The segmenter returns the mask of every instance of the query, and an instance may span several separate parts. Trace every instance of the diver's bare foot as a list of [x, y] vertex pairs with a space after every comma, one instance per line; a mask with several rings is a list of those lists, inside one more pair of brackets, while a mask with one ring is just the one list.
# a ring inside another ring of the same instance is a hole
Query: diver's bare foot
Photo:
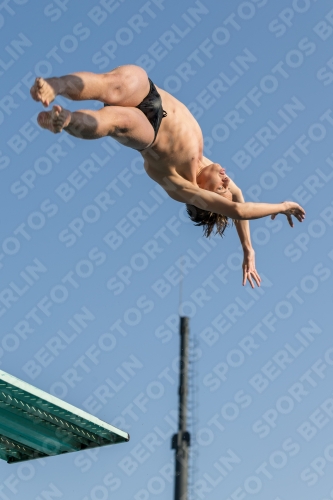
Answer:
[[44, 79], [40, 77], [37, 77], [34, 84], [30, 89], [30, 93], [32, 97], [35, 101], [40, 101], [44, 107], [48, 107], [58, 94], [58, 90], [57, 79], [55, 78]]
[[71, 112], [65, 109], [58, 105], [54, 105], [51, 111], [44, 111], [40, 113], [37, 118], [37, 122], [41, 127], [50, 131], [54, 133], [59, 133], [67, 126], [68, 126], [71, 120]]

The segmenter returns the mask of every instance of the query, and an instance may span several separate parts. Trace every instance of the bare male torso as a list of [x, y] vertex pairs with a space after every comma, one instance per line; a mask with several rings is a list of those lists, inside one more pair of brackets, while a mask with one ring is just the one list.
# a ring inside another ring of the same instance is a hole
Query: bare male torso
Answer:
[[163, 119], [155, 142], [152, 147], [141, 152], [145, 162], [145, 168], [147, 173], [152, 179], [160, 184], [165, 184], [165, 179], [178, 175], [190, 182], [196, 184], [196, 178], [199, 170], [210, 162], [203, 156], [203, 137], [200, 126], [186, 106], [167, 92], [157, 87], [157, 89], [161, 96], [163, 105], [163, 109], [167, 111], [167, 117]]

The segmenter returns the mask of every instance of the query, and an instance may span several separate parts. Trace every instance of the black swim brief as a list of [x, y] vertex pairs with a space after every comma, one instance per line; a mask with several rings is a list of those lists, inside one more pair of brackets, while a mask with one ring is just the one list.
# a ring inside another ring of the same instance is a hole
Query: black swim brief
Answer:
[[[148, 94], [138, 106], [135, 106], [142, 111], [147, 118], [151, 124], [154, 130], [155, 134], [152, 143], [138, 151], [142, 151], [152, 146], [156, 139], [161, 123], [162, 119], [167, 116], [167, 112], [163, 110], [162, 105], [162, 101], [161, 97], [152, 81], [148, 78], [150, 85], [150, 90]], [[104, 106], [108, 106], [106, 103]]]
[[167, 112], [163, 110], [162, 105], [162, 101], [161, 97], [152, 81], [148, 78], [150, 85], [150, 90], [148, 94], [144, 100], [136, 107], [142, 111], [145, 115], [151, 124], [154, 130], [155, 134], [152, 143], [142, 150], [146, 149], [152, 146], [156, 139], [161, 123], [162, 119], [167, 116]]

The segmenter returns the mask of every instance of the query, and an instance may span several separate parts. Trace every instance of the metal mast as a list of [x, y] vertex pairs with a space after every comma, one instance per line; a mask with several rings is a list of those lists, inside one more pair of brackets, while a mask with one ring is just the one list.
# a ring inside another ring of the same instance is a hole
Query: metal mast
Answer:
[[188, 500], [188, 467], [189, 457], [190, 435], [186, 430], [187, 422], [187, 406], [188, 386], [189, 338], [189, 318], [185, 317], [180, 317], [180, 352], [179, 395], [179, 406], [178, 433], [173, 435], [172, 442], [172, 447], [175, 451], [175, 472], [174, 495], [174, 500]]

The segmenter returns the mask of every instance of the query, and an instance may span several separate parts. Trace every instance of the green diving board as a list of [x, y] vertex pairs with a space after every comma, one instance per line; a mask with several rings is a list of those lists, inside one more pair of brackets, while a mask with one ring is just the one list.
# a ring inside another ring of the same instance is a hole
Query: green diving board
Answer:
[[125, 432], [118, 429], [85, 412], [5, 372], [0, 370], [0, 458], [10, 463], [18, 462], [50, 456], [129, 441], [129, 435]]

